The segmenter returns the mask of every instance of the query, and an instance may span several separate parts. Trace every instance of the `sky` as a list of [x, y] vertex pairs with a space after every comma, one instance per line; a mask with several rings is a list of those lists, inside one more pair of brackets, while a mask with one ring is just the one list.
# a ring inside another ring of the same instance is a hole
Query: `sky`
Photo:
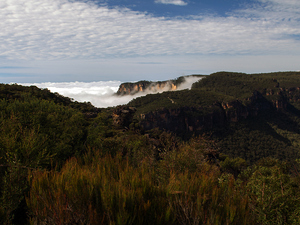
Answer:
[[82, 82], [117, 81], [160, 80], [165, 80], [192, 74], [208, 74], [219, 71], [230, 71], [250, 73], [284, 71], [300, 71], [300, 0], [294, 0], [0, 0], [0, 83]]

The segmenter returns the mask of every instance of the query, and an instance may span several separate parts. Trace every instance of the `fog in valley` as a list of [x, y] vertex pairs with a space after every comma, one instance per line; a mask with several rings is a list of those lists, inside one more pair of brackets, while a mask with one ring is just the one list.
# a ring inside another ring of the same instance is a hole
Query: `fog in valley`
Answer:
[[[43, 89], [46, 88], [52, 92], [55, 93], [55, 92], [79, 102], [89, 102], [93, 105], [100, 108], [105, 107], [109, 107], [126, 104], [133, 99], [138, 97], [170, 90], [167, 85], [165, 89], [157, 90], [147, 90], [143, 92], [139, 92], [133, 95], [118, 96], [116, 93], [122, 81], [99, 81], [97, 82], [56, 82], [34, 83], [20, 83], [20, 85], [29, 86], [36, 86]], [[176, 90], [190, 89], [193, 83], [201, 79], [201, 78], [194, 76], [190, 76], [185, 78], [185, 82], [178, 86]]]

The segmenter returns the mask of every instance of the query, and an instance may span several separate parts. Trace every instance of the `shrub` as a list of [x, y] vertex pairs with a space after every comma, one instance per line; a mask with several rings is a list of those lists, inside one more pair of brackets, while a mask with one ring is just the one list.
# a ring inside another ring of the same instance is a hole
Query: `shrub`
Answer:
[[127, 160], [123, 160], [118, 156], [114, 158], [108, 156], [101, 158], [96, 153], [95, 160], [90, 164], [83, 165], [74, 158], [67, 162], [60, 172], [36, 172], [32, 174], [31, 183], [31, 189], [27, 202], [32, 214], [31, 223], [58, 224], [171, 224], [174, 217], [171, 216], [171, 210], [166, 197], [166, 191], [158, 187], [153, 178], [154, 173], [143, 166], [136, 170], [130, 165]]

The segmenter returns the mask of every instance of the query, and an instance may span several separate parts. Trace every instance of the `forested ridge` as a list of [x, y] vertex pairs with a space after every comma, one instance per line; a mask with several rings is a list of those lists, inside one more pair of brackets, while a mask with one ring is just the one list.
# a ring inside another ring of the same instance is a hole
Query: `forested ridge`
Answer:
[[283, 72], [264, 74], [248, 74], [225, 72], [219, 72], [208, 76], [193, 85], [192, 89], [151, 95], [135, 99], [127, 105], [103, 109], [94, 108], [90, 103], [79, 103], [46, 89], [16, 85], [0, 84], [0, 224], [299, 224], [300, 220], [299, 130], [300, 120], [300, 72]]
[[193, 84], [192, 89], [188, 90], [149, 95], [132, 100], [128, 105], [137, 108], [135, 116], [146, 128], [153, 124], [167, 130], [171, 130], [183, 138], [187, 139], [196, 134], [205, 134], [210, 136], [213, 140], [217, 142], [221, 152], [235, 157], [238, 156], [252, 162], [268, 156], [286, 160], [293, 159], [297, 157], [299, 146], [299, 139], [300, 125], [299, 121], [300, 111], [300, 72], [283, 72], [263, 74], [249, 74], [225, 72], [219, 72], [210, 75]]

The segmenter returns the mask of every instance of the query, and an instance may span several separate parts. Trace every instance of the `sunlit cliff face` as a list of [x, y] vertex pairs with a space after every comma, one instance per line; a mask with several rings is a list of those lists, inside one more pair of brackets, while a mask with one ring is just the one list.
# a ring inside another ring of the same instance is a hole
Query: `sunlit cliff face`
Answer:
[[142, 82], [121, 84], [117, 92], [117, 94], [122, 96], [127, 95], [134, 95], [144, 93], [146, 96], [146, 94], [155, 93], [160, 93], [166, 91], [174, 91], [178, 90], [189, 89], [193, 83], [197, 81], [202, 78], [196, 77], [190, 76], [192, 77], [186, 77], [184, 82], [180, 83], [182, 84], [176, 85], [174, 82], [176, 81], [153, 82], [152, 83], [146, 82]]
[[155, 83], [150, 83], [152, 84], [146, 86], [146, 85], [140, 83], [138, 84], [133, 84], [133, 85], [129, 87], [125, 85], [122, 84], [119, 89], [118, 92], [119, 94], [124, 95], [132, 95], [136, 94], [140, 92], [153, 93], [158, 93], [166, 91], [172, 91], [177, 90], [177, 86], [174, 84], [168, 81], [166, 82]]
[[154, 83], [150, 85], [151, 86], [145, 89], [146, 90], [140, 89], [140, 91], [152, 92], [156, 93], [154, 92], [172, 91], [176, 90], [177, 88], [177, 86], [171, 82], [167, 81], [168, 82], [160, 83]]

